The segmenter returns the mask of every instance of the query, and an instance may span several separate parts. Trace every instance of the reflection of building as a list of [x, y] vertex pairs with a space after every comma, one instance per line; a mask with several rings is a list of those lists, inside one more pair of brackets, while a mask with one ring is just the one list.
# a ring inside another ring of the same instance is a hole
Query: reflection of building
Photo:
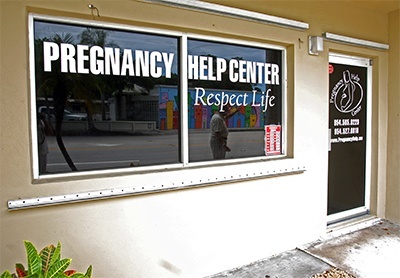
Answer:
[[194, 106], [194, 110], [195, 112], [194, 116], [195, 120], [195, 124], [194, 128], [199, 129], [203, 128], [202, 127], [203, 115], [203, 105], [201, 104], [199, 105]]
[[151, 90], [150, 94], [157, 96], [157, 106], [159, 117], [157, 120], [159, 129], [164, 130], [178, 129], [179, 125], [179, 114], [178, 105], [176, 101], [178, 95], [177, 86], [156, 86]]
[[151, 91], [150, 93], [141, 87], [136, 86], [132, 89], [126, 89], [121, 92], [113, 92], [113, 98], [109, 99], [110, 107], [110, 117], [112, 121], [153, 121], [158, 122], [158, 95], [154, 95]]
[[[88, 115], [88, 109], [90, 109], [89, 113], [93, 120], [97, 121], [106, 120], [110, 120], [109, 109], [109, 104], [108, 100], [103, 101], [99, 100], [90, 100], [90, 105], [87, 105], [86, 101], [82, 99], [68, 99], [66, 104], [65, 109], [71, 112], [71, 113], [83, 115]], [[37, 97], [36, 104], [37, 108], [44, 106], [45, 107], [54, 107], [53, 97], [44, 98], [46, 97]]]
[[[179, 110], [179, 106], [177, 102], [178, 96], [178, 90], [176, 86], [167, 86], [161, 85], [156, 87], [151, 91], [150, 95], [159, 96], [159, 129], [177, 129], [179, 126], [178, 116]], [[205, 105], [200, 102], [199, 105], [195, 105], [195, 89], [189, 89], [188, 96], [188, 101], [189, 105], [188, 110], [188, 117], [189, 129], [205, 129], [209, 128], [211, 117], [218, 108], [216, 105]], [[264, 118], [260, 107], [248, 105], [236, 107], [239, 111], [227, 122], [229, 128], [259, 128], [264, 126]], [[222, 93], [224, 90], [206, 89], [207, 94], [214, 94]], [[239, 95], [247, 92], [235, 91], [224, 92], [227, 94], [234, 94]]]
[[[149, 92], [138, 86], [133, 89], [127, 89], [121, 92], [114, 92], [113, 98], [109, 99], [110, 107], [110, 117], [112, 121], [153, 121], [157, 123], [157, 128], [161, 130], [170, 130], [179, 128], [179, 98], [177, 86], [163, 85], [157, 85]], [[189, 89], [188, 96], [188, 117], [189, 129], [208, 129], [210, 124], [210, 120], [215, 111], [220, 108], [215, 105], [205, 105], [200, 102], [199, 105], [195, 105], [195, 98], [196, 96], [195, 89]], [[235, 107], [239, 111], [227, 122], [228, 128], [261, 128], [264, 126], [265, 118], [260, 106], [254, 106], [250, 105]], [[241, 95], [249, 92], [239, 91], [226, 91], [214, 89], [206, 89], [206, 93], [215, 95], [220, 93]], [[255, 97], [258, 102], [262, 95]], [[203, 102], [206, 103], [206, 95]]]

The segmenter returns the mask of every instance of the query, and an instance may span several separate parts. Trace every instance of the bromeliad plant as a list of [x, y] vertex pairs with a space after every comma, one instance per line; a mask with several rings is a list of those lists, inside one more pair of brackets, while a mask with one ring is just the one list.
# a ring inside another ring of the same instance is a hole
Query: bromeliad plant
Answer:
[[25, 267], [21, 264], [16, 264], [16, 273], [12, 274], [7, 270], [0, 277], [1, 278], [18, 278], [22, 277], [29, 278], [65, 278], [69, 277], [74, 278], [88, 278], [92, 277], [92, 265], [89, 266], [85, 274], [76, 272], [75, 270], [66, 270], [71, 263], [71, 259], [61, 259], [61, 245], [59, 241], [56, 248], [54, 245], [46, 246], [38, 253], [34, 245], [28, 241], [24, 241], [27, 257], [28, 269], [25, 270]]

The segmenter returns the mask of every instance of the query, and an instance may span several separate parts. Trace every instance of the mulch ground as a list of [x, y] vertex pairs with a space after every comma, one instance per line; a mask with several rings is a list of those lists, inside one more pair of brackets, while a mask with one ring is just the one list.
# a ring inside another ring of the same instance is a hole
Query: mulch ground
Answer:
[[335, 268], [331, 268], [331, 269], [322, 273], [313, 275], [311, 278], [356, 278], [356, 277], [342, 270]]

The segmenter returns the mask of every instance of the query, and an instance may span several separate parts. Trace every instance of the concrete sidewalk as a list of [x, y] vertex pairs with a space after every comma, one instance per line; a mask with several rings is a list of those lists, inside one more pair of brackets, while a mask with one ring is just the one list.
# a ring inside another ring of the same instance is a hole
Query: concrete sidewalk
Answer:
[[[335, 227], [322, 239], [304, 246], [258, 261], [251, 264], [217, 274], [208, 278], [220, 278], [224, 277], [239, 278], [311, 278], [313, 275], [320, 274], [334, 267], [344, 271], [358, 278], [369, 278], [400, 277], [399, 271], [400, 245], [400, 226], [384, 220], [374, 219], [367, 222], [356, 225], [350, 225], [344, 228]], [[346, 277], [344, 276], [323, 276], [326, 277]]]

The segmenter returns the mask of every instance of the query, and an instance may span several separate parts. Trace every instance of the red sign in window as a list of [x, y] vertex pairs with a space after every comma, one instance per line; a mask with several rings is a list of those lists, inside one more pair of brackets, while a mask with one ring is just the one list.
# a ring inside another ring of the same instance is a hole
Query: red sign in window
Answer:
[[265, 155], [268, 155], [281, 154], [281, 125], [266, 125], [265, 128]]

